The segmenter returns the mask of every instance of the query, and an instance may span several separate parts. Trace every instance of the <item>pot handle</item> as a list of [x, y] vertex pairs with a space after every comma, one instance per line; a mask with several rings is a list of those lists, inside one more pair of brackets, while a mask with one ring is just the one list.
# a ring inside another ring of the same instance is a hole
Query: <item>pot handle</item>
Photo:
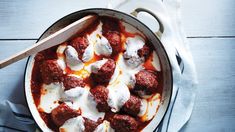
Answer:
[[164, 31], [164, 27], [161, 20], [160, 19], [156, 14], [149, 10], [144, 8], [137, 8], [132, 12], [131, 13], [132, 15], [136, 17], [137, 17], [138, 13], [141, 12], [145, 12], [149, 14], [155, 18], [159, 24], [159, 30], [156, 32], [154, 33], [159, 37], [157, 38], [161, 39], [161, 37]]

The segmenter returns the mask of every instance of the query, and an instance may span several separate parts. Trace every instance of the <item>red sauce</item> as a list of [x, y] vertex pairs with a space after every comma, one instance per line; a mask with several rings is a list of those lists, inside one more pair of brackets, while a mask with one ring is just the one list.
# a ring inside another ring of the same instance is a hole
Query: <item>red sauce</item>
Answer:
[[156, 70], [152, 64], [153, 58], [153, 54], [150, 54], [150, 55], [147, 59], [143, 65], [146, 70], [151, 70], [156, 71]]
[[94, 52], [94, 57], [89, 61], [85, 63], [85, 66], [87, 66], [95, 62], [103, 59], [104, 58], [106, 58], [98, 55], [97, 56]]
[[[146, 40], [146, 37], [139, 33], [138, 32], [134, 33], [128, 32], [125, 30], [125, 26], [120, 22], [119, 21], [119, 25], [121, 33], [126, 37], [124, 38], [132, 37], [132, 38], [136, 36], [136, 35], [140, 36]], [[125, 42], [125, 41], [124, 40], [124, 42]]]
[[[116, 55], [112, 55], [110, 58], [114, 59], [116, 62], [117, 58], [118, 60], [119, 54], [124, 54], [125, 50], [124, 46], [127, 38], [129, 37], [133, 37], [136, 35], [142, 36], [145, 39], [146, 43], [150, 48], [150, 49], [154, 49], [152, 44], [148, 41], [146, 37], [141, 34], [137, 33], [131, 33], [126, 31], [125, 28], [119, 20], [114, 18], [108, 17], [101, 17], [96, 21], [89, 27], [82, 32], [82, 33], [74, 35], [71, 39], [74, 37], [79, 36], [83, 36], [91, 33], [95, 30], [96, 30], [99, 23], [101, 20], [103, 23], [102, 29], [103, 34], [104, 34], [111, 30], [112, 31], [116, 31], [120, 33], [121, 35], [121, 43], [122, 47], [120, 53]], [[31, 88], [34, 101], [36, 106], [38, 107], [40, 103], [40, 98], [41, 94], [43, 94], [41, 90], [42, 84], [42, 80], [40, 71], [40, 67], [43, 61], [51, 59], [57, 59], [58, 57], [62, 57], [65, 55], [63, 54], [57, 54], [56, 52], [58, 45], [53, 47], [39, 53], [40, 55], [39, 59], [35, 59], [35, 60], [32, 72]], [[152, 59], [153, 59], [153, 55], [150, 55], [147, 59], [145, 63], [142, 65], [148, 70], [152, 70], [156, 72], [157, 74], [159, 84], [158, 87], [155, 92], [160, 94], [162, 93], [163, 83], [163, 79], [162, 72], [157, 72], [156, 70], [151, 63]], [[38, 110], [43, 120], [44, 120], [48, 127], [54, 131], [59, 131], [59, 129], [53, 122], [50, 114], [45, 113], [42, 109], [38, 108]], [[74, 71], [72, 70], [68, 67], [66, 67], [66, 73], [69, 74], [85, 75], [86, 73], [85, 69], [78, 71]], [[138, 124], [138, 129], [139, 131], [146, 127], [151, 120], [150, 121], [142, 122], [140, 118], [136, 117], [135, 119], [136, 119], [139, 125]], [[88, 65], [92, 63], [107, 57], [101, 56], [99, 56], [95, 54], [93, 59], [86, 63], [85, 65]], [[86, 77], [84, 80], [86, 84], [90, 86], [91, 88], [96, 86], [96, 84], [89, 78], [91, 77]], [[104, 119], [108, 120], [112, 117], [114, 113], [110, 112], [106, 112], [105, 117]], [[79, 113], [82, 113], [81, 109], [77, 109]], [[124, 114], [126, 113], [118, 112], [118, 114]], [[67, 45], [68, 43], [66, 42], [64, 43], [61, 44]], [[58, 103], [62, 103], [64, 102], [60, 102]], [[70, 41], [69, 39], [68, 42]]]
[[115, 31], [120, 32], [120, 23], [121, 23], [118, 19], [104, 16], [105, 17], [100, 17], [101, 22], [103, 23], [102, 28], [102, 33], [105, 34], [109, 31]]
[[40, 112], [39, 111], [40, 115], [49, 128], [54, 131], [59, 132], [59, 128], [54, 124], [50, 114], [48, 114], [44, 112]]
[[42, 81], [39, 70], [39, 66], [35, 66], [37, 65], [40, 65], [35, 63], [35, 65], [33, 68], [32, 75], [31, 85], [31, 89], [35, 105], [37, 106], [40, 104], [41, 88], [42, 83], [41, 85], [41, 83]]
[[34, 101], [36, 106], [38, 106], [40, 104], [41, 88], [42, 84], [42, 80], [40, 71], [40, 67], [43, 61], [46, 60], [53, 59], [57, 59], [57, 57], [56, 50], [58, 46], [55, 46], [51, 48], [43, 51], [38, 54], [41, 54], [40, 61], [37, 61], [35, 60], [32, 72], [31, 83], [31, 88]]

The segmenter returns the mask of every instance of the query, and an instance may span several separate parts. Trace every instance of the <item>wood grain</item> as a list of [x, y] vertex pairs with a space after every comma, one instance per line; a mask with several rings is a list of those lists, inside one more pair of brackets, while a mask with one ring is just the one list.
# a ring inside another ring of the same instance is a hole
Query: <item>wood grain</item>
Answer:
[[105, 7], [106, 5], [106, 0], [101, 0], [104, 2], [88, 2], [85, 0], [68, 0], [70, 1], [58, 0], [43, 1], [33, 0], [25, 0], [24, 2], [15, 0], [1, 0], [0, 3], [0, 39], [13, 39], [11, 38], [20, 39], [37, 38], [51, 25], [58, 20], [66, 15], [70, 14], [71, 13], [82, 9], [98, 7]]
[[187, 36], [192, 37], [200, 37], [221, 36], [225, 37], [230, 36], [235, 36], [235, 0], [182, 0], [182, 22], [184, 26]]
[[[235, 132], [235, 126], [233, 125], [235, 120], [235, 101], [235, 58], [232, 56], [235, 56], [235, 39], [189, 39], [190, 44], [192, 53], [195, 61], [198, 74], [199, 83], [197, 93], [194, 110], [190, 120], [183, 130], [185, 132], [211, 131], [215, 132], [228, 131]], [[23, 95], [23, 83], [24, 71], [26, 60], [26, 58], [10, 66], [0, 70], [0, 76], [2, 77], [0, 80], [0, 90], [8, 89], [0, 92], [0, 100], [9, 99], [17, 103], [21, 103], [26, 104]], [[0, 41], [1, 48], [0, 49], [0, 59], [7, 55], [12, 54], [18, 50], [24, 49], [36, 41]], [[20, 94], [20, 98], [15, 98], [16, 94]]]
[[[14, 0], [1, 0], [0, 3], [0, 39], [19, 38], [37, 38], [52, 24], [59, 19], [68, 14], [82, 9], [94, 7], [106, 7], [106, 0], [102, 0], [99, 2], [86, 2], [86, 0], [72, 0], [68, 1], [58, 0], [43, 1], [29, 0], [23, 1], [25, 2]], [[235, 0], [184, 0], [182, 3], [182, 22], [186, 30], [187, 36], [191, 37], [194, 36], [235, 36], [235, 17], [234, 13]]]
[[[24, 96], [24, 88], [23, 90], [24, 77], [25, 63], [26, 65], [27, 58], [24, 59], [13, 64], [8, 67], [6, 67], [2, 69], [0, 69], [0, 100], [8, 99], [11, 101], [16, 102], [14, 103], [26, 104], [26, 102]], [[1, 48], [0, 49], [0, 60], [7, 57], [28, 47], [34, 43], [36, 42], [34, 41], [0, 41]]]
[[200, 131], [211, 132], [235, 132], [235, 127], [234, 123], [235, 119], [235, 83], [235, 47], [235, 39], [190, 39], [190, 43], [191, 49], [195, 62], [198, 75], [199, 84], [198, 86], [196, 99], [194, 109], [191, 118], [186, 126], [183, 130], [185, 132], [196, 132]]
[[75, 35], [73, 34], [79, 33], [83, 31], [89, 26], [94, 23], [98, 16], [94, 15], [88, 15], [72, 23], [65, 27], [50, 35], [36, 43], [29, 47], [1, 61], [0, 59], [0, 69], [7, 66], [24, 58], [37, 53], [41, 51], [49, 48], [62, 43], [64, 42], [73, 36]]

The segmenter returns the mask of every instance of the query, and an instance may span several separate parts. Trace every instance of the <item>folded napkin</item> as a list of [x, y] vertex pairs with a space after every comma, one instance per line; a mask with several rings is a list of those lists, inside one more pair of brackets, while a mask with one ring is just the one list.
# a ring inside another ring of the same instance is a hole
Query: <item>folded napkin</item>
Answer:
[[[186, 38], [184, 34], [181, 26], [180, 15], [180, 0], [144, 0], [140, 1], [132, 0], [109, 0], [107, 6], [108, 8], [112, 8], [118, 10], [128, 13], [132, 12], [134, 8], [142, 7], [152, 11], [160, 18], [163, 23], [165, 29], [162, 35], [161, 40], [165, 48], [170, 60], [171, 66], [172, 64], [174, 82], [173, 87], [173, 92], [171, 100], [170, 106], [163, 120], [156, 130], [160, 132], [172, 132], [179, 131], [186, 124], [189, 119], [193, 109], [195, 94], [196, 86], [197, 82], [195, 69], [193, 61]], [[15, 131], [35, 131], [36, 127], [37, 127], [26, 106], [18, 104], [13, 103], [8, 101], [1, 101], [0, 106], [0, 131], [14, 132]], [[143, 18], [143, 22], [149, 26], [153, 31], [156, 31], [155, 26], [151, 21], [144, 19]], [[148, 19], [152, 19], [149, 15], [144, 14]]]

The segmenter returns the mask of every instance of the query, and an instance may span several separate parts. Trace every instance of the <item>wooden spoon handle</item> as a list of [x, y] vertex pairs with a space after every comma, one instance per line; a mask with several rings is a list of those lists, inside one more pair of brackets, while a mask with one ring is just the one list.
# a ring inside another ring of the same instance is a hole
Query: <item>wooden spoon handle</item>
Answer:
[[80, 33], [82, 31], [94, 22], [97, 18], [97, 16], [95, 15], [88, 15], [72, 23], [64, 28], [63, 28], [49, 36], [40, 41], [36, 43], [30, 47], [5, 59], [1, 61], [0, 62], [0, 69], [9, 65], [24, 58], [37, 53], [41, 51], [49, 48], [64, 42], [75, 34], [78, 33]]

